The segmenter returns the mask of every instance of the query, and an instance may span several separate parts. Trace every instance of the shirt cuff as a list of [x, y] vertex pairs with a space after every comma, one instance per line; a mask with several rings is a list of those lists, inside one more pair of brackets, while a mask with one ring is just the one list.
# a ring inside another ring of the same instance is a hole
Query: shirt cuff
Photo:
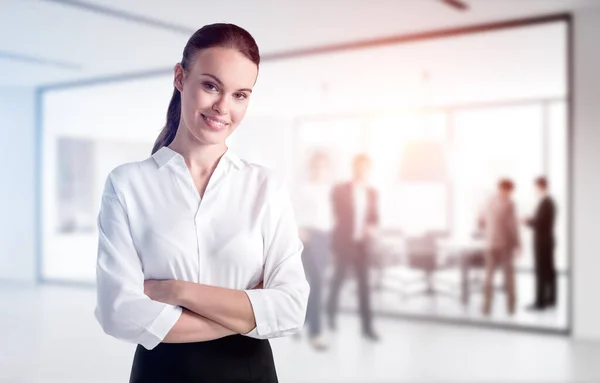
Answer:
[[244, 290], [250, 301], [252, 306], [256, 324], [256, 327], [247, 334], [244, 335], [255, 338], [262, 337], [276, 330], [276, 319], [271, 307], [268, 296], [264, 290], [258, 289], [253, 289], [251, 290]]
[[140, 344], [147, 349], [151, 350], [161, 343], [180, 317], [182, 313], [182, 307], [165, 304], [165, 306], [149, 327], [146, 330], [143, 334], [140, 340]]

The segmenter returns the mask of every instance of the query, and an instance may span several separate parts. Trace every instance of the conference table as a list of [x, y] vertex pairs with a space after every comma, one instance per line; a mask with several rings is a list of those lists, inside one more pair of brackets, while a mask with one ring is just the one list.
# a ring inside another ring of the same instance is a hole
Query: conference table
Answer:
[[439, 263], [447, 265], [457, 265], [460, 269], [461, 277], [461, 301], [464, 305], [468, 305], [469, 301], [471, 285], [469, 275], [472, 268], [479, 268], [484, 267], [484, 261], [485, 241], [480, 238], [455, 238], [449, 237], [447, 238], [441, 238], [436, 241], [436, 245], [438, 250]]
[[[468, 305], [472, 287], [470, 275], [473, 268], [484, 268], [484, 260], [485, 242], [482, 238], [468, 237], [451, 237], [440, 237], [435, 239], [435, 268], [439, 270], [453, 268], [457, 268], [460, 274], [460, 288], [459, 298], [463, 305]], [[372, 251], [377, 254], [376, 261], [378, 268], [380, 272], [375, 281], [375, 288], [379, 289], [383, 288], [384, 270], [386, 266], [401, 265], [409, 265], [409, 257], [408, 250], [406, 246], [406, 237], [393, 232], [389, 232], [379, 236]]]

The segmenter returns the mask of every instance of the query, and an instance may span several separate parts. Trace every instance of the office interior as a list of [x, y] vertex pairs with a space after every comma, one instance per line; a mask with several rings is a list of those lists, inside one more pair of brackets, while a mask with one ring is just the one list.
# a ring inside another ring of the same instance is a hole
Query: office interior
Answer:
[[[600, 370], [587, 362], [600, 354], [600, 311], [595, 304], [599, 246], [594, 221], [600, 212], [598, 163], [600, 82], [595, 38], [600, 32], [600, 5], [593, 1], [531, 1], [519, 8], [497, 0], [469, 0], [467, 10], [456, 9], [441, 1], [378, 2], [379, 11], [364, 2], [308, 4], [292, 1], [270, 4], [274, 23], [255, 6], [235, 1], [222, 5], [158, 2], [141, 4], [88, 0], [73, 2], [53, 1], [5, 2], [0, 17], [7, 32], [22, 24], [38, 30], [58, 19], [57, 30], [44, 36], [30, 32], [0, 39], [0, 136], [4, 140], [3, 234], [0, 244], [0, 292], [6, 302], [0, 323], [7, 341], [0, 349], [0, 378], [18, 382], [26, 367], [27, 381], [118, 381], [126, 378], [133, 348], [105, 336], [93, 320], [97, 235], [96, 220], [106, 175], [119, 164], [146, 159], [163, 122], [172, 89], [172, 67], [191, 32], [214, 18], [196, 15], [205, 7], [213, 8], [216, 18], [231, 20], [255, 32], [264, 57], [247, 116], [227, 144], [239, 157], [274, 169], [286, 179], [293, 196], [307, 181], [307, 164], [315, 151], [329, 153], [331, 185], [350, 179], [352, 157], [365, 152], [372, 160], [371, 182], [380, 194], [380, 226], [371, 247], [370, 287], [379, 343], [365, 344], [358, 333], [356, 287], [351, 280], [342, 290], [343, 330], [325, 334], [331, 348], [319, 354], [299, 338], [273, 340], [281, 381], [476, 381], [496, 379], [503, 381], [600, 379]], [[555, 258], [558, 288], [557, 306], [540, 312], [525, 309], [534, 300], [535, 270], [531, 229], [521, 224], [522, 255], [516, 260], [517, 309], [514, 315], [507, 314], [502, 274], [495, 275], [492, 314], [483, 316], [484, 246], [477, 231], [478, 216], [502, 177], [512, 178], [516, 186], [513, 197], [519, 219], [533, 215], [537, 204], [533, 180], [546, 175], [557, 209]], [[476, 365], [451, 356], [453, 347], [475, 360], [481, 350], [494, 349]], [[79, 349], [98, 357], [74, 367], [68, 365]], [[301, 354], [311, 367], [300, 370], [290, 359]], [[505, 355], [514, 368], [500, 368], [496, 355]], [[428, 359], [438, 360], [437, 373], [425, 367]], [[343, 372], [340, 363], [355, 360], [353, 367]], [[325, 281], [331, 278], [332, 264], [326, 264]], [[529, 355], [548, 353], [546, 362]], [[353, 27], [361, 14], [367, 22]], [[415, 240], [426, 246], [414, 250]], [[326, 26], [339, 23], [341, 31]]]

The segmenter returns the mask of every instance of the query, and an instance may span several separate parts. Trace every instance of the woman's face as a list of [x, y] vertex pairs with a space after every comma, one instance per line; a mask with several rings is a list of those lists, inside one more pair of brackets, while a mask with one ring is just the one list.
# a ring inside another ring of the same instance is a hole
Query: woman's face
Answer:
[[198, 142], [207, 145], [224, 143], [226, 138], [234, 131], [245, 115], [248, 105], [250, 96], [258, 74], [258, 66], [235, 49], [215, 47], [199, 51], [193, 59], [191, 67], [184, 71], [179, 63], [175, 68], [175, 85], [181, 93], [181, 104], [182, 121], [189, 132]]

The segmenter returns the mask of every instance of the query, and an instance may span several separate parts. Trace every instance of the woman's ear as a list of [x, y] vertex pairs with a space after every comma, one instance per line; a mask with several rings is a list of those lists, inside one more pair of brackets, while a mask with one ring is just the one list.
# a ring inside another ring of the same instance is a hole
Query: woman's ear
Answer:
[[177, 63], [174, 68], [174, 86], [180, 91], [178, 92], [182, 92], [183, 88], [184, 69], [183, 68], [181, 64], [182, 63]]

